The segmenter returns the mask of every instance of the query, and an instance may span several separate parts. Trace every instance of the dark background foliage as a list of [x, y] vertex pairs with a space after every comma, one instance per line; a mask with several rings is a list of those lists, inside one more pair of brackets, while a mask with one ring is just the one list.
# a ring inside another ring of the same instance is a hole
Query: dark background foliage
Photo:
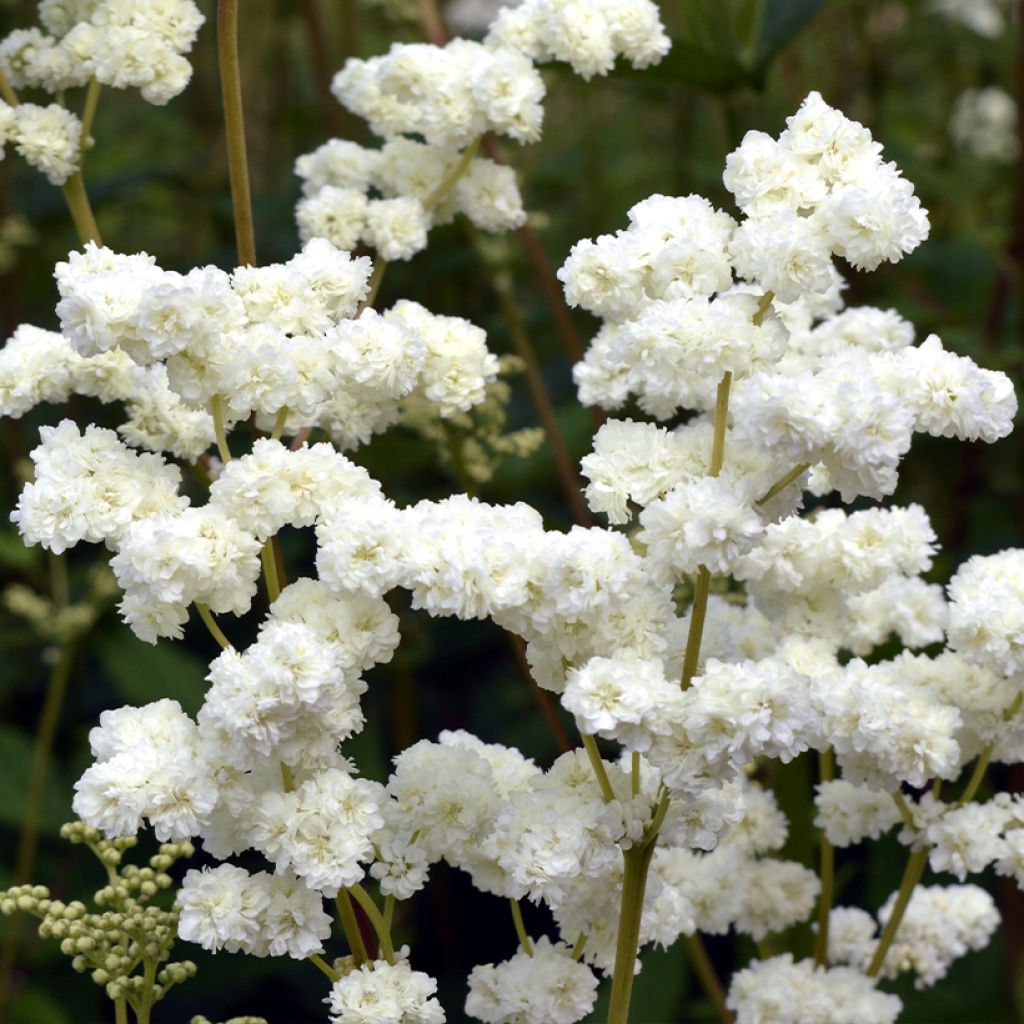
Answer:
[[[1018, 90], [1024, 73], [1019, 27], [993, 41], [936, 16], [922, 0], [661, 0], [676, 46], [662, 65], [639, 73], [626, 68], [586, 84], [560, 66], [545, 69], [549, 92], [544, 139], [526, 150], [502, 143], [503, 155], [519, 169], [527, 206], [550, 263], [558, 267], [576, 239], [622, 228], [628, 207], [652, 193], [699, 193], [732, 210], [720, 180], [725, 155], [750, 127], [776, 134], [810, 89], [871, 127], [919, 191], [933, 221], [931, 241], [897, 267], [850, 278], [849, 301], [895, 308], [954, 349], [1019, 378], [1024, 345], [1020, 298], [1024, 268], [1024, 182], [1018, 165], [987, 163], [954, 147], [947, 126], [954, 98], [964, 88], [991, 83]], [[104, 89], [87, 166], [87, 183], [106, 242], [120, 251], [148, 250], [165, 268], [235, 264], [217, 76], [212, 0], [199, 0], [209, 19], [192, 56], [196, 74], [187, 92], [162, 110]], [[395, 22], [353, 0], [245, 0], [240, 34], [259, 261], [285, 260], [296, 251], [294, 158], [335, 135], [367, 141], [366, 129], [333, 101], [325, 85], [347, 56], [380, 53], [395, 39], [420, 39], [417, 22]], [[403, 646], [393, 662], [370, 673], [366, 731], [345, 747], [367, 776], [385, 779], [390, 757], [417, 738], [466, 727], [486, 740], [513, 743], [546, 765], [560, 749], [505, 640], [493, 625], [433, 621], [402, 607]], [[88, 732], [103, 709], [172, 695], [193, 713], [201, 701], [213, 641], [194, 623], [182, 643], [149, 647], [135, 640], [110, 609], [78, 649], [44, 796], [40, 849], [31, 875], [65, 899], [86, 897], [101, 881], [90, 855], [57, 839], [58, 825], [69, 817], [73, 782], [88, 763]], [[895, 501], [924, 503], [945, 548], [932, 575], [942, 582], [967, 554], [1019, 545], [1024, 492], [1021, 439], [1011, 438], [989, 448], [920, 437], [905, 464]], [[397, 939], [413, 946], [416, 965], [438, 977], [450, 1020], [460, 1020], [468, 970], [512, 954], [516, 942], [505, 904], [474, 892], [458, 873], [438, 867], [427, 891], [399, 911]], [[7, 337], [21, 321], [55, 328], [52, 265], [78, 245], [59, 193], [11, 154], [0, 166], [0, 240], [11, 238], [11, 217], [29, 231], [30, 245], [0, 247], [0, 324]], [[259, 1012], [275, 1023], [324, 1020], [325, 979], [309, 965], [182, 948], [200, 964], [199, 975], [156, 1008], [156, 1022]], [[34, 736], [48, 678], [47, 652], [26, 623], [0, 608], [0, 887], [9, 885]], [[1022, 915], [1017, 888], [989, 876], [1005, 925], [987, 951], [964, 958], [935, 990], [919, 993], [901, 982], [906, 1021], [1012, 1021], [1022, 1013]], [[386, 274], [380, 305], [406, 296], [485, 326], [495, 351], [512, 351], [508, 329], [484, 269], [458, 224], [433, 232], [429, 250]], [[113, 1018], [101, 991], [26, 928], [12, 981], [11, 1019], [21, 1024], [76, 1024]], [[515, 291], [574, 462], [589, 450], [593, 421], [575, 401], [569, 363], [525, 253], [514, 234], [501, 243], [513, 273]], [[445, 495], [461, 489], [430, 443], [398, 429], [356, 454], [398, 502]], [[711, 1020], [710, 1010], [678, 947], [646, 954], [634, 1001], [636, 1021]], [[530, 500], [555, 528], [572, 522], [546, 446], [526, 460], [506, 462], [481, 492], [488, 501]], [[876, 908], [898, 883], [906, 852], [890, 840], [839, 856], [838, 901]], [[793, 817], [786, 854], [814, 866], [818, 840], [807, 813], [814, 768], [803, 759], [768, 775]], [[12, 508], [38, 428], [65, 413], [43, 407], [22, 421], [1, 423], [0, 505]], [[11, 525], [0, 525], [0, 581], [48, 589], [46, 561], [38, 549], [25, 551]], [[708, 942], [723, 977], [754, 953], [749, 941], [731, 937]], [[310, 572], [311, 539], [295, 532], [283, 540], [291, 576]], [[36, 23], [34, 2], [0, 2], [0, 32]], [[69, 557], [72, 594], [83, 591], [88, 567], [107, 553], [83, 547]], [[536, 419], [521, 377], [515, 379], [510, 421], [525, 426]], [[115, 412], [78, 399], [69, 413], [80, 422], [117, 423]], [[767, 940], [770, 951], [809, 942], [804, 931]], [[525, 907], [527, 925], [537, 934], [551, 926], [544, 912]], [[998, 771], [999, 788], [1023, 788], [1017, 770]], [[596, 323], [575, 313], [572, 321], [585, 344]], [[228, 621], [233, 638], [254, 626]]]

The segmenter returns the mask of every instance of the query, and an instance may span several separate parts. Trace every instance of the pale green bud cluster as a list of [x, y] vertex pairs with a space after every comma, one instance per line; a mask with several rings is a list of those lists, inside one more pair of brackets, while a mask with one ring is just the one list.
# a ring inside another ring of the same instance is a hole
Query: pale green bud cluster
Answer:
[[115, 578], [106, 564], [91, 567], [88, 578], [88, 590], [81, 600], [71, 604], [63, 604], [21, 583], [12, 583], [3, 590], [2, 603], [9, 612], [28, 623], [42, 639], [61, 645], [70, 644], [89, 631], [105, 609], [119, 593]]
[[194, 848], [190, 842], [162, 844], [144, 867], [122, 863], [126, 851], [138, 844], [134, 836], [108, 840], [96, 829], [79, 821], [62, 825], [60, 837], [76, 845], [86, 845], [104, 866], [109, 882], [93, 895], [99, 912], [92, 912], [80, 901], [68, 902], [52, 899], [48, 887], [26, 884], [0, 892], [0, 912], [7, 915], [21, 910], [40, 919], [39, 936], [58, 940], [62, 954], [71, 958], [71, 965], [78, 973], [89, 973], [96, 984], [102, 986], [110, 1000], [126, 1000], [134, 1006], [150, 1005], [160, 1000], [172, 986], [194, 977], [197, 967], [192, 961], [167, 963], [177, 936], [178, 910], [146, 905], [150, 898], [174, 885], [169, 871], [177, 860], [193, 856]]

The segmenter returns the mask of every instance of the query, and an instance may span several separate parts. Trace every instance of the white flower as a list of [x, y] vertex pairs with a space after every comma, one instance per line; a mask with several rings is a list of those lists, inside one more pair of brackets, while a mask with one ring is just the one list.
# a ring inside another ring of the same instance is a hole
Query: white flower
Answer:
[[329, 1004], [331, 1024], [442, 1024], [446, 1019], [443, 1009], [433, 996], [437, 989], [436, 982], [426, 974], [413, 970], [406, 960], [399, 960], [394, 965], [380, 959], [351, 971], [334, 984], [328, 998], [323, 1000]]
[[589, 967], [572, 959], [568, 945], [554, 944], [545, 936], [533, 942], [532, 954], [521, 950], [502, 964], [477, 966], [471, 972], [465, 1010], [468, 1015], [487, 1024], [574, 1024], [591, 1011], [596, 998], [597, 978]]

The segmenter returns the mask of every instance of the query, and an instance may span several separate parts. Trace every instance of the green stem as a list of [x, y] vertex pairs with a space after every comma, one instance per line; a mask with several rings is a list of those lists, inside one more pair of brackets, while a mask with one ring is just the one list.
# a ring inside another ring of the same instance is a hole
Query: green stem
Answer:
[[115, 1013], [115, 1024], [128, 1024], [128, 1020], [127, 1005], [125, 999], [121, 998], [114, 1001]]
[[211, 414], [214, 421], [216, 441], [218, 450], [221, 460], [225, 465], [232, 460], [232, 456], [228, 444], [225, 423], [224, 397], [218, 394], [211, 399]]
[[238, 44], [238, 0], [217, 0], [217, 34], [218, 56], [228, 158], [228, 165], [239, 263], [243, 265], [256, 265], [254, 228], [246, 148]]
[[311, 954], [307, 959], [321, 970], [333, 983], [340, 979], [340, 974], [335, 970], [318, 954]]
[[[966, 786], [955, 807], [962, 807], [974, 798], [983, 781], [994, 752], [994, 744], [988, 744], [979, 754], [975, 766]], [[1004, 721], [1009, 721], [1017, 712], [1021, 706], [1024, 693], [1019, 693], [1009, 707], [1004, 711], [1003, 716]]]
[[261, 550], [261, 557], [266, 583], [267, 594], [269, 602], [273, 604], [280, 595], [281, 591], [278, 574], [276, 558], [273, 543], [273, 538], [267, 538]]
[[691, 609], [691, 616], [684, 658], [681, 685], [683, 690], [688, 689], [696, 673], [709, 598], [711, 573], [705, 566], [700, 566], [697, 574], [694, 599]]
[[137, 1024], [150, 1024], [151, 1013], [153, 1002], [153, 990], [157, 966], [157, 962], [146, 957], [144, 964], [143, 986], [140, 1004], [136, 1010]]
[[82, 173], [79, 171], [69, 177], [62, 187], [62, 191], [77, 232], [83, 244], [91, 241], [99, 245], [103, 244], [100, 232], [95, 219], [85, 187]]
[[636, 958], [639, 946], [639, 935], [647, 877], [656, 844], [656, 835], [648, 843], [623, 851], [624, 864], [623, 883], [612, 985], [607, 1020], [608, 1024], [628, 1024], [629, 1010]]
[[898, 791], [894, 791], [891, 795], [893, 800], [897, 807], [905, 825], [910, 829], [916, 831], [916, 825], [911, 811], [902, 794]]
[[[25, 810], [19, 833], [13, 876], [13, 884], [23, 884], [30, 878], [38, 846], [39, 825], [46, 782], [61, 710], [69, 681], [74, 658], [74, 644], [66, 643], [60, 651], [58, 660], [51, 671], [34, 741], [30, 773], [25, 795]], [[8, 920], [0, 950], [0, 1012], [6, 1003], [11, 973], [15, 965], [20, 937], [22, 919], [20, 915]], [[62, 559], [55, 558], [63, 565]]]
[[523, 949], [529, 956], [533, 957], [533, 946], [525, 927], [518, 899], [510, 898], [509, 903], [516, 933], [520, 944]]
[[761, 297], [759, 301], [758, 306], [752, 320], [755, 326], [762, 325], [772, 307], [775, 296], [774, 291], [768, 290]]
[[[821, 890], [818, 906], [818, 927], [815, 945], [815, 960], [818, 965], [826, 966], [828, 956], [829, 924], [833, 898], [835, 859], [834, 849], [823, 828], [820, 838], [820, 868]], [[834, 776], [834, 764], [832, 749], [824, 749], [819, 754], [819, 774], [822, 782], [830, 782]]]
[[605, 802], [610, 803], [615, 800], [615, 795], [606, 771], [605, 765], [592, 735], [581, 733], [583, 745], [589, 758], [594, 771]]
[[[684, 656], [681, 686], [683, 690], [688, 689], [697, 669], [709, 598], [711, 573], [705, 566], [700, 566], [698, 570], [690, 623]], [[713, 438], [709, 474], [713, 478], [719, 476], [723, 465], [728, 416], [729, 399], [732, 380], [732, 372], [726, 372], [718, 386], [716, 398]]]
[[9, 105], [13, 107], [18, 106], [20, 102], [16, 93], [10, 84], [5, 74], [0, 70], [0, 97]]
[[796, 466], [777, 481], [760, 497], [755, 501], [755, 505], [759, 506], [768, 502], [783, 490], [802, 476], [805, 472], [811, 468], [810, 463], [804, 463]]
[[354, 910], [348, 890], [341, 889], [336, 898], [336, 904], [340, 920], [348, 943], [357, 965], [370, 960]]
[[894, 940], [915, 888], [925, 869], [928, 853], [927, 847], [922, 847], [911, 855], [908, 861], [896, 900], [881, 936], [874, 955], [866, 972], [868, 977], [877, 977], [884, 963], [885, 957]]
[[464, 441], [457, 429], [448, 419], [442, 419], [441, 423], [446, 439], [448, 449], [459, 485], [463, 488], [464, 492], [471, 497], [477, 497], [479, 492], [469, 472], [464, 455]]
[[588, 936], [586, 932], [581, 932], [578, 937], [570, 955], [574, 961], [579, 961], [584, 954]]
[[378, 257], [374, 264], [374, 268], [369, 283], [369, 289], [366, 298], [362, 301], [356, 314], [357, 318], [365, 309], [373, 307], [378, 295], [382, 281], [388, 266], [388, 262], [385, 259]]
[[713, 964], [699, 935], [695, 933], [684, 937], [690, 961], [710, 1002], [714, 1007], [718, 1018], [725, 1024], [731, 1024], [733, 1017], [726, 1004], [726, 996]]
[[389, 964], [394, 962], [395, 955], [388, 928], [380, 911], [373, 900], [366, 892], [359, 883], [348, 888], [348, 892], [354, 897], [367, 915], [376, 933], [381, 950]]
[[283, 434], [289, 411], [287, 406], [282, 407], [277, 416], [270, 436], [272, 440], [280, 440]]
[[448, 40], [448, 34], [435, 0], [416, 0], [417, 11], [423, 33], [435, 46], [444, 46]]
[[434, 209], [447, 195], [470, 166], [480, 147], [482, 136], [478, 136], [463, 151], [458, 161], [424, 201], [423, 205], [428, 212]]
[[390, 936], [392, 931], [396, 899], [393, 893], [387, 895], [385, 899], [383, 916], [385, 929]]
[[476, 229], [467, 221], [466, 230], [489, 276], [491, 285], [499, 302], [514, 348], [524, 363], [527, 388], [544, 432], [562, 491], [577, 523], [587, 528], [592, 524], [592, 517], [583, 496], [572, 458], [569, 453], [537, 356], [527, 331], [507, 272], [492, 263], [481, 244]]
[[283, 787], [285, 792], [293, 792], [295, 788], [294, 774], [290, 766], [282, 760], [279, 764]]
[[208, 606], [200, 603], [196, 603], [196, 607], [202, 620], [213, 637], [222, 648], [226, 650], [233, 646], [226, 636], [220, 628]]
[[98, 80], [94, 78], [89, 81], [82, 118], [82, 131], [81, 144], [80, 167], [84, 159], [84, 153], [89, 147], [91, 136], [91, 132], [97, 109], [102, 86]]
[[634, 751], [631, 755], [631, 792], [634, 797], [639, 795], [641, 787], [641, 765], [640, 754]]

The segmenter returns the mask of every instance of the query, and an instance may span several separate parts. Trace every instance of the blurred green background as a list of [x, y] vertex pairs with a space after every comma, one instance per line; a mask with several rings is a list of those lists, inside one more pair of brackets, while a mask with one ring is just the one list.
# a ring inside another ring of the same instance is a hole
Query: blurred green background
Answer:
[[[561, 66], [544, 69], [549, 92], [544, 139], [528, 149], [501, 143], [504, 158], [518, 168], [531, 221], [554, 268], [577, 239], [624, 227], [628, 207], [652, 193], [699, 193], [732, 210], [720, 180], [725, 156], [751, 127], [777, 134], [809, 89], [870, 126], [932, 211], [932, 239], [899, 266], [849, 278], [848, 302], [892, 306], [949, 347], [1019, 378], [1024, 351], [1024, 177], [1018, 160], [987, 160], [955, 144], [948, 126], [957, 98], [964, 89], [995, 85], [1015, 94], [1024, 80], [1020, 22], [991, 38], [939, 15], [919, 0], [661, 0], [676, 48], [660, 67], [583, 82]], [[106, 243], [119, 251], [147, 250], [167, 269], [235, 265], [230, 197], [227, 188], [211, 0], [200, 1], [208, 19], [192, 57], [196, 74], [187, 92], [163, 109], [108, 89], [102, 95], [86, 170], [87, 185]], [[347, 56], [379, 54], [394, 40], [419, 40], [419, 24], [357, 0], [244, 0], [240, 36], [259, 260], [282, 261], [296, 252], [294, 159], [335, 135], [369, 142], [365, 128], [332, 100], [325, 85]], [[370, 673], [366, 731], [346, 747], [366, 775], [384, 780], [393, 753], [444, 728], [466, 728], [493, 742], [514, 743], [546, 765], [559, 749], [504, 639], [493, 625], [431, 620], [401, 609], [404, 643], [394, 662]], [[87, 734], [103, 709], [172, 695], [193, 713], [200, 704], [213, 641], [193, 625], [182, 643], [145, 647], [108, 610], [77, 650], [47, 780], [39, 850], [31, 876], [64, 898], [86, 898], [100, 883], [97, 866], [83, 849], [60, 843], [56, 829], [69, 817], [73, 782], [89, 761]], [[932, 576], [943, 582], [966, 555], [1021, 544], [1024, 438], [1012, 437], [990, 448], [920, 437], [904, 465], [896, 501], [924, 503], [945, 548]], [[21, 322], [56, 328], [52, 266], [78, 245], [59, 192], [10, 154], [0, 166], [0, 321], [6, 337]], [[450, 1020], [459, 1020], [470, 967], [510, 956], [517, 944], [504, 903], [475, 893], [458, 874], [438, 866], [427, 891], [401, 910], [397, 939], [411, 944], [416, 966], [438, 977]], [[222, 955], [181, 947], [200, 964], [199, 975], [156, 1008], [156, 1022], [257, 1012], [276, 1023], [325, 1020], [323, 977], [308, 964]], [[0, 849], [0, 888], [10, 884], [31, 753], [52, 657], [30, 624], [0, 606]], [[901, 982], [906, 1022], [1022, 1020], [1024, 920], [1017, 888], [988, 876], [1005, 922], [990, 948], [961, 960], [934, 991], [918, 993]], [[484, 270], [459, 223], [432, 232], [429, 250], [387, 272], [378, 306], [408, 297], [485, 326], [495, 352], [513, 351], [508, 328]], [[23, 1024], [66, 1024], [113, 1019], [102, 992], [25, 927], [12, 980], [11, 1020]], [[574, 463], [589, 450], [594, 421], [575, 401], [568, 359], [520, 239], [512, 234], [499, 242]], [[400, 503], [460, 489], [430, 442], [398, 428], [355, 455]], [[648, 954], [637, 987], [634, 1018], [640, 1023], [713, 1018], [678, 949]], [[489, 501], [529, 500], [554, 528], [571, 522], [546, 446], [527, 459], [505, 462], [480, 492]], [[839, 858], [839, 901], [876, 909], [898, 882], [906, 854], [893, 840]], [[0, 504], [12, 508], [38, 428], [67, 413], [44, 406], [21, 422], [1, 422]], [[803, 758], [773, 778], [794, 818], [787, 854], [814, 866], [818, 844], [807, 811], [813, 769]], [[12, 526], [0, 524], [0, 588], [17, 583], [48, 593], [47, 563], [38, 549], [24, 550]], [[723, 978], [753, 954], [749, 942], [732, 938], [708, 942]], [[312, 538], [294, 532], [283, 539], [290, 577], [311, 573]], [[89, 568], [106, 551], [81, 547], [69, 557], [71, 597], [84, 593]], [[0, 2], [0, 32], [36, 24], [34, 2]], [[522, 377], [513, 378], [512, 426], [537, 422]], [[79, 398], [69, 412], [77, 421], [117, 425], [117, 414]], [[1018, 770], [999, 769], [994, 781], [1002, 789], [1024, 789]], [[526, 906], [527, 926], [537, 933], [548, 927], [547, 915]], [[596, 322], [575, 313], [571, 319], [584, 345]], [[255, 626], [229, 622], [233, 638]]]

